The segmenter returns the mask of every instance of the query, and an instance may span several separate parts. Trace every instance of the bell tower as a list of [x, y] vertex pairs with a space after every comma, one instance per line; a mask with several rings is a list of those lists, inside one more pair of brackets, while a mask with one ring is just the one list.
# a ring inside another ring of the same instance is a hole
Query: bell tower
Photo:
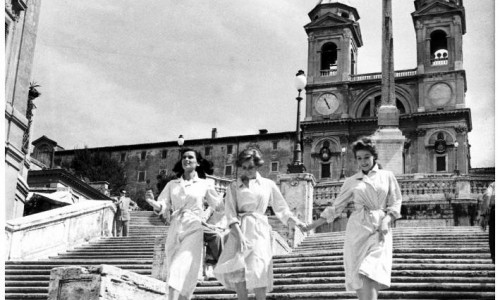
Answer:
[[466, 33], [465, 11], [461, 0], [414, 0], [415, 10], [412, 15], [417, 41], [417, 73], [423, 76], [419, 85], [419, 111], [447, 110], [465, 107], [464, 101], [466, 88], [465, 72], [463, 68], [462, 36]]
[[358, 49], [363, 44], [358, 20], [359, 16], [357, 10], [353, 7], [348, 5], [349, 1], [321, 0], [308, 14], [311, 22], [304, 26], [306, 32], [308, 36], [308, 67], [307, 76], [306, 111], [305, 120], [332, 119], [343, 117], [347, 118], [348, 96], [346, 91], [342, 87], [342, 82], [350, 81], [350, 76], [357, 73], [357, 65]]

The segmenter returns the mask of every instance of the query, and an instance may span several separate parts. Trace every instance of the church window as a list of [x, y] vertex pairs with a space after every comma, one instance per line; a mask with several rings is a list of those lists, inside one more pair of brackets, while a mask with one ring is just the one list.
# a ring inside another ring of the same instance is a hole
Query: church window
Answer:
[[120, 156], [120, 162], [124, 162], [126, 158], [126, 153], [121, 153]]
[[337, 45], [333, 43], [327, 43], [322, 47], [321, 54], [321, 76], [333, 76], [337, 74]]
[[209, 147], [205, 147], [205, 156], [209, 156], [211, 153], [211, 148]]
[[331, 164], [329, 163], [324, 163], [322, 164], [321, 165], [321, 178], [329, 178], [331, 177], [331, 173], [330, 168]]
[[447, 171], [446, 164], [446, 155], [438, 155], [440, 156], [436, 156], [436, 172], [445, 172]]
[[233, 167], [232, 165], [226, 165], [225, 168], [225, 176], [230, 176], [232, 175], [232, 171]]
[[227, 154], [232, 154], [233, 152], [233, 145], [227, 145]]
[[342, 17], [345, 18], [349, 19], [349, 13], [344, 11], [342, 11], [341, 14]]
[[278, 148], [278, 141], [273, 141], [272, 144], [272, 148], [273, 150], [277, 150]]
[[432, 32], [430, 36], [430, 49], [431, 65], [448, 65], [448, 52], [447, 37], [445, 32], [441, 30], [437, 30]]
[[141, 160], [145, 160], [146, 158], [146, 151], [142, 151], [140, 156], [141, 158]]
[[168, 158], [167, 157], [168, 151], [166, 150], [162, 150], [161, 154], [161, 158], [164, 159]]
[[356, 64], [355, 58], [354, 51], [351, 50], [351, 75], [354, 75], [355, 73], [355, 65], [356, 67], [355, 62]]
[[279, 162], [271, 162], [271, 172], [278, 172], [279, 168]]
[[144, 182], [145, 180], [146, 175], [146, 171], [139, 171], [138, 174], [138, 182]]

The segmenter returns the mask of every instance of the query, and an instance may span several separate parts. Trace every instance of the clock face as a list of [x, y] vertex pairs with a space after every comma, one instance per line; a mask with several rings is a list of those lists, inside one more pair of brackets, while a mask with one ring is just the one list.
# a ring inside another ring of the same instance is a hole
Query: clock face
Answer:
[[333, 94], [329, 93], [326, 93], [321, 95], [315, 100], [314, 105], [315, 108], [318, 113], [322, 115], [329, 115], [335, 112], [338, 108], [340, 104], [340, 103], [337, 97]]

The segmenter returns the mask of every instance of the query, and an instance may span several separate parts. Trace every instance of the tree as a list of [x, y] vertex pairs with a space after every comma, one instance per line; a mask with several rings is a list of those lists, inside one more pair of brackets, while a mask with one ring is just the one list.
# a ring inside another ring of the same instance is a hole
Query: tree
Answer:
[[108, 181], [111, 194], [118, 194], [119, 190], [125, 188], [127, 184], [124, 168], [121, 165], [116, 159], [112, 158], [109, 153], [97, 151], [90, 151], [86, 146], [84, 149], [76, 150], [72, 161], [69, 166], [72, 173], [84, 180], [88, 180], [92, 182], [99, 181]]

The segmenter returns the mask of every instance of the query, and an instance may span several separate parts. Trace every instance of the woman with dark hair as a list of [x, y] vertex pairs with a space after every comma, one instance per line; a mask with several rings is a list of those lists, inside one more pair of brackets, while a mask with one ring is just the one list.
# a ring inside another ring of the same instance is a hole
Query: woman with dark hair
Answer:
[[308, 225], [306, 229], [311, 230], [323, 224], [332, 222], [338, 217], [349, 202], [354, 202], [355, 211], [349, 217], [345, 233], [344, 254], [345, 283], [347, 291], [356, 291], [359, 300], [376, 300], [380, 289], [390, 288], [392, 261], [392, 234], [389, 226], [392, 221], [401, 217], [400, 212], [402, 198], [399, 186], [395, 177], [392, 172], [380, 168], [376, 161], [378, 157], [377, 151], [370, 138], [364, 137], [354, 142], [352, 148], [360, 171], [345, 181], [338, 196], [334, 201], [331, 207], [327, 207], [321, 214], [320, 218]]
[[265, 214], [267, 207], [271, 205], [277, 217], [286, 225], [290, 221], [305, 231], [305, 225], [297, 219], [293, 215], [275, 183], [271, 180], [262, 177], [256, 170], [264, 164], [257, 150], [245, 150], [238, 155], [237, 165], [241, 168], [241, 174], [237, 181], [230, 184], [226, 194], [225, 207], [227, 220], [230, 230], [228, 237], [218, 263], [214, 270], [215, 277], [228, 289], [237, 291], [238, 299], [248, 299], [248, 293], [253, 291], [257, 300], [265, 299], [268, 291], [272, 290], [273, 284], [272, 261], [272, 246], [271, 229]]
[[156, 202], [150, 189], [146, 194], [146, 200], [154, 209], [155, 213], [164, 215], [170, 225], [166, 242], [167, 264], [167, 281], [169, 300], [190, 299], [197, 283], [198, 275], [202, 262], [203, 240], [204, 233], [202, 221], [204, 199], [215, 209], [222, 210], [221, 196], [216, 192], [212, 182], [204, 179], [207, 172], [211, 172], [210, 164], [205, 161], [197, 151], [190, 149], [183, 149], [181, 153], [181, 161], [176, 164], [174, 171], [180, 177], [167, 183]]

